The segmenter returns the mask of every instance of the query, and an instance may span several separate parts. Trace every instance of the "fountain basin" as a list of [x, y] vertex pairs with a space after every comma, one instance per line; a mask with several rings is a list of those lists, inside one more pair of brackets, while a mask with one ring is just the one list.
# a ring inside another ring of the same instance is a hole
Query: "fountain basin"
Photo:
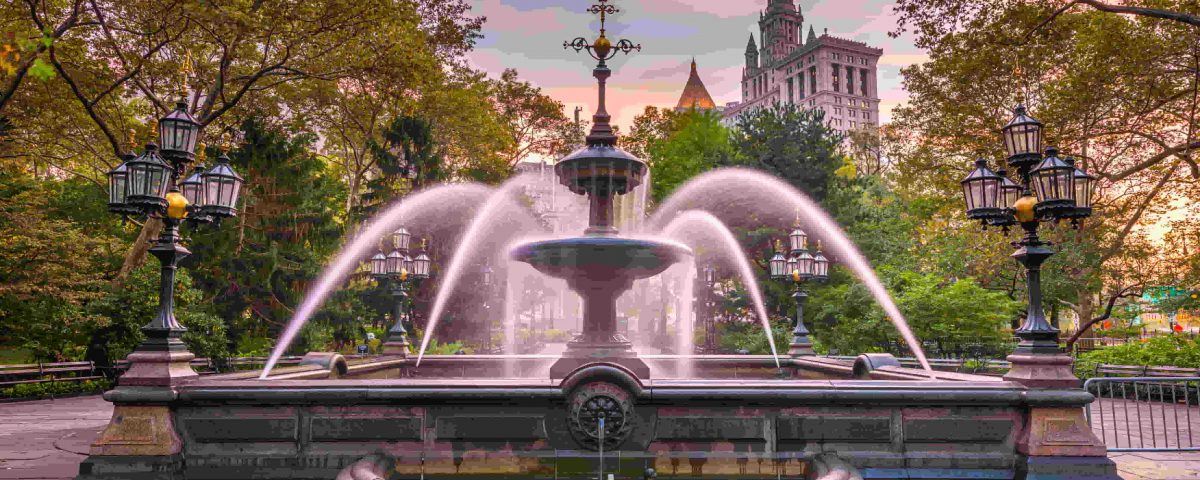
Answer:
[[[851, 466], [866, 479], [921, 478], [964, 479], [1117, 478], [1101, 447], [1093, 444], [1081, 410], [1093, 397], [1078, 389], [1034, 389], [995, 377], [934, 373], [894, 366], [855, 371], [852, 361], [813, 357], [785, 359], [782, 379], [768, 356], [695, 357], [701, 377], [640, 379], [608, 365], [590, 364], [564, 379], [504, 378], [495, 356], [427, 356], [419, 369], [400, 357], [382, 357], [352, 361], [344, 375], [331, 365], [324, 378], [313, 369], [306, 378], [252, 380], [230, 375], [207, 376], [165, 391], [120, 386], [105, 397], [117, 404], [116, 417], [81, 468], [81, 479], [130, 478], [135, 472], [156, 471], [156, 478], [358, 478], [346, 472], [365, 461], [380, 467], [378, 478], [595, 478], [599, 472], [633, 480], [652, 467], [661, 478], [813, 478], [814, 463], [833, 457]], [[175, 452], [127, 452], [147, 435], [175, 439]], [[598, 408], [609, 414], [601, 453], [594, 414]], [[675, 362], [677, 356], [646, 356], [651, 364]], [[531, 367], [544, 361], [543, 355], [515, 359]]]
[[693, 252], [685, 245], [668, 241], [604, 236], [586, 236], [582, 237], [537, 241], [519, 245], [511, 251], [510, 258], [529, 264], [541, 273], [572, 282], [600, 282], [621, 281], [627, 284], [635, 280], [660, 274], [670, 266], [692, 256]]

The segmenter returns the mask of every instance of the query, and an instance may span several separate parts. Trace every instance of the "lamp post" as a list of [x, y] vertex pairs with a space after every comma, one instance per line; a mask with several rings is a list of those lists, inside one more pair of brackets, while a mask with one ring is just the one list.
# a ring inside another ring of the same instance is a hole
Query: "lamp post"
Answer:
[[828, 279], [828, 260], [820, 252], [819, 244], [815, 255], [808, 253], [808, 238], [806, 233], [797, 225], [789, 235], [790, 258], [785, 258], [781, 243], [777, 241], [775, 254], [770, 261], [769, 265], [772, 278], [778, 281], [791, 280], [794, 285], [793, 298], [796, 304], [796, 319], [794, 323], [793, 336], [788, 352], [792, 356], [806, 356], [814, 354], [808, 330], [803, 321], [803, 309], [808, 296], [804, 288], [804, 283], [810, 281], [822, 282]]
[[716, 330], [715, 321], [717, 300], [714, 291], [717, 281], [717, 269], [711, 265], [706, 265], [701, 272], [701, 276], [703, 288], [702, 301], [702, 312], [704, 312], [705, 342], [704, 346], [706, 353], [715, 353], [717, 347], [716, 340]]
[[1071, 360], [1058, 345], [1058, 329], [1047, 321], [1042, 304], [1040, 266], [1054, 253], [1038, 235], [1038, 229], [1042, 222], [1069, 219], [1075, 227], [1092, 213], [1092, 193], [1096, 179], [1075, 167], [1073, 160], [1059, 158], [1057, 149], [1052, 147], [1042, 150], [1042, 124], [1028, 114], [1024, 106], [1017, 106], [1011, 121], [1001, 129], [1002, 139], [1008, 155], [1005, 163], [1016, 171], [1018, 182], [1011, 181], [1004, 170], [996, 172], [989, 170], [986, 159], [978, 159], [969, 175], [961, 182], [969, 218], [980, 221], [984, 226], [1000, 226], [1006, 231], [1014, 223], [1021, 227], [1024, 235], [1013, 245], [1019, 248], [1011, 255], [1025, 268], [1028, 297], [1027, 313], [1021, 326], [1013, 333], [1021, 340], [1013, 353], [1008, 358], [1013, 367], [1003, 378], [1031, 387], [1078, 387], [1080, 383], [1071, 370]]
[[162, 219], [163, 228], [155, 244], [149, 251], [161, 264], [158, 311], [154, 319], [141, 328], [146, 337], [128, 357], [130, 368], [121, 378], [122, 385], [172, 385], [197, 376], [189, 362], [194, 356], [180, 339], [186, 330], [174, 316], [174, 286], [178, 263], [191, 252], [181, 244], [180, 224], [186, 220], [194, 224], [217, 223], [223, 218], [235, 216], [237, 201], [243, 180], [229, 165], [228, 144], [224, 145], [218, 164], [208, 171], [198, 164], [189, 177], [181, 183], [180, 178], [196, 160], [196, 148], [201, 126], [187, 111], [187, 102], [181, 98], [174, 109], [157, 122], [158, 138], [147, 143], [141, 154], [136, 156], [131, 151], [122, 156], [122, 163], [107, 173], [109, 191], [108, 210], [123, 216], [143, 216]]
[[406, 228], [400, 227], [391, 234], [392, 251], [386, 255], [381, 251], [372, 256], [370, 264], [371, 274], [377, 281], [388, 284], [390, 293], [393, 298], [393, 324], [386, 334], [382, 348], [384, 354], [406, 356], [409, 352], [408, 333], [404, 325], [404, 320], [409, 314], [408, 289], [410, 281], [415, 282], [428, 278], [431, 262], [424, 250], [424, 244], [420, 254], [414, 259], [409, 256], [411, 235]]
[[482, 330], [484, 337], [482, 340], [481, 345], [484, 351], [491, 352], [492, 350], [493, 325], [492, 321], [490, 297], [494, 290], [495, 282], [495, 273], [489, 262], [485, 263], [480, 272], [482, 286], [484, 290], [483, 295], [483, 302], [482, 306], [484, 311], [483, 318], [484, 324]]

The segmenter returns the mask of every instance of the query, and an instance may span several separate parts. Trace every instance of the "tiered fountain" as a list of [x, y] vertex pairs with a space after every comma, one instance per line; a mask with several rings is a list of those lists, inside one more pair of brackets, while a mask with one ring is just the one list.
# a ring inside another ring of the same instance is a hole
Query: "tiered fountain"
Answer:
[[[119, 386], [104, 396], [116, 405], [113, 418], [81, 466], [79, 479], [271, 478], [313, 479], [440, 478], [647, 478], [869, 478], [1010, 479], [1117, 478], [1105, 450], [1085, 422], [1082, 409], [1093, 398], [1071, 381], [1029, 382], [903, 367], [890, 355], [870, 354], [848, 361], [812, 356], [637, 355], [616, 327], [616, 298], [636, 279], [658, 275], [674, 263], [691, 261], [693, 250], [669, 239], [619, 238], [613, 224], [612, 200], [644, 181], [647, 164], [618, 148], [604, 107], [605, 59], [638, 48], [624, 40], [613, 46], [602, 33], [593, 43], [578, 39], [567, 46], [588, 50], [601, 62], [593, 72], [600, 83], [600, 102], [586, 146], [556, 163], [559, 180], [574, 193], [589, 195], [590, 224], [583, 236], [520, 243], [506, 255], [548, 275], [566, 280], [586, 304], [582, 331], [560, 357], [504, 355], [429, 355], [422, 360], [395, 354], [349, 361], [334, 353], [309, 353], [300, 366]], [[811, 232], [825, 232], [830, 250], [874, 290], [902, 334], [908, 331], [868, 266], [830, 220], [793, 188], [760, 173], [736, 170], [708, 173], [683, 187], [650, 222], [683, 221], [728, 233], [718, 219], [722, 208], [747, 208], [728, 194], [705, 212], [685, 213], [682, 204], [699, 203], [716, 188], [736, 190], [743, 200], [760, 194], [792, 199], [782, 210], [802, 209]], [[496, 203], [482, 187], [456, 185], [432, 189], [405, 199], [406, 204], [432, 207], [426, 218], [402, 205], [374, 222], [323, 275], [280, 343], [284, 349], [305, 318], [373, 246], [376, 238], [404, 222], [444, 222], [455, 202]], [[681, 361], [695, 365], [693, 377], [661, 375], [657, 365]], [[603, 16], [616, 10], [602, 0], [590, 10]], [[506, 361], [526, 375], [504, 377]]]

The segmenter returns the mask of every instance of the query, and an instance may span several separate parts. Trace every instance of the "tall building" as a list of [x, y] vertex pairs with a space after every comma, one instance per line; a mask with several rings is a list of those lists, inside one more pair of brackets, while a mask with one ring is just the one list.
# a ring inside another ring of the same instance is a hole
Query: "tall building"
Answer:
[[745, 66], [742, 79], [742, 101], [725, 106], [724, 119], [730, 123], [743, 112], [777, 102], [801, 105], [811, 109], [823, 109], [830, 127], [843, 131], [879, 124], [879, 103], [877, 81], [877, 62], [884, 51], [861, 42], [830, 36], [827, 32], [818, 37], [810, 24], [806, 38], [801, 38], [804, 17], [792, 0], [768, 0], [767, 10], [761, 13], [759, 22], [761, 46], [755, 41], [754, 33], [750, 35], [745, 52]]

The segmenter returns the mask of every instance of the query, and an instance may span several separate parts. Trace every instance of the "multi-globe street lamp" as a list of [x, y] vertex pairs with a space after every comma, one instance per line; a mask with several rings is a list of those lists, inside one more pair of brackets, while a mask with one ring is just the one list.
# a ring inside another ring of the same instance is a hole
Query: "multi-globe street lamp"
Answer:
[[1068, 220], [1078, 228], [1079, 221], [1092, 215], [1092, 197], [1096, 179], [1075, 166], [1071, 158], [1061, 159], [1057, 148], [1042, 149], [1042, 124], [1028, 114], [1023, 105], [1014, 109], [1014, 118], [1001, 129], [1003, 143], [1007, 152], [1006, 166], [1015, 169], [1019, 183], [1011, 181], [1004, 170], [994, 171], [988, 168], [986, 159], [978, 159], [969, 175], [961, 182], [968, 218], [979, 221], [985, 226], [998, 226], [1006, 231], [1014, 224], [1019, 225], [1024, 232], [1012, 257], [1025, 267], [1028, 296], [1028, 309], [1022, 324], [1014, 333], [1021, 341], [1009, 359], [1013, 367], [1003, 378], [1033, 387], [1078, 386], [1079, 382], [1070, 369], [1071, 359], [1064, 354], [1058, 343], [1058, 330], [1046, 319], [1042, 304], [1040, 267], [1053, 252], [1038, 236], [1038, 229], [1042, 222]]
[[382, 347], [383, 353], [405, 356], [409, 353], [408, 333], [403, 323], [408, 314], [408, 282], [418, 282], [429, 277], [432, 262], [425, 251], [426, 246], [422, 244], [422, 250], [415, 258], [409, 257], [412, 236], [405, 227], [400, 227], [391, 234], [392, 251], [385, 255], [381, 250], [372, 257], [370, 263], [371, 276], [380, 282], [388, 284], [393, 300], [393, 324], [386, 334]]
[[788, 353], [792, 356], [802, 356], [814, 354], [808, 330], [803, 321], [803, 308], [808, 296], [804, 288], [806, 282], [825, 282], [828, 278], [829, 260], [821, 253], [819, 243], [813, 255], [809, 253], [807, 234], [797, 225], [789, 235], [790, 258], [785, 257], [781, 242], [777, 242], [774, 256], [769, 261], [770, 276], [777, 281], [791, 280], [794, 285], [793, 298], [796, 304], [796, 317], [792, 334], [793, 338], [789, 346]]
[[[238, 199], [243, 179], [229, 166], [228, 145], [224, 145], [217, 164], [207, 170], [197, 162], [196, 149], [202, 126], [188, 113], [186, 99], [179, 99], [174, 110], [157, 121], [158, 140], [148, 142], [139, 156], [130, 151], [122, 156], [122, 162], [108, 173], [108, 211], [127, 217], [132, 216], [160, 218], [164, 225], [155, 245], [148, 251], [161, 262], [158, 314], [140, 330], [147, 336], [129, 357], [131, 368], [122, 378], [122, 383], [146, 385], [168, 384], [196, 375], [188, 363], [194, 357], [180, 338], [186, 330], [174, 316], [174, 284], [179, 261], [190, 255], [190, 251], [181, 245], [180, 224], [185, 220], [194, 224], [219, 223], [222, 218], [236, 216]], [[197, 165], [184, 182], [179, 179], [193, 163]], [[157, 370], [153, 365], [166, 365]]]

